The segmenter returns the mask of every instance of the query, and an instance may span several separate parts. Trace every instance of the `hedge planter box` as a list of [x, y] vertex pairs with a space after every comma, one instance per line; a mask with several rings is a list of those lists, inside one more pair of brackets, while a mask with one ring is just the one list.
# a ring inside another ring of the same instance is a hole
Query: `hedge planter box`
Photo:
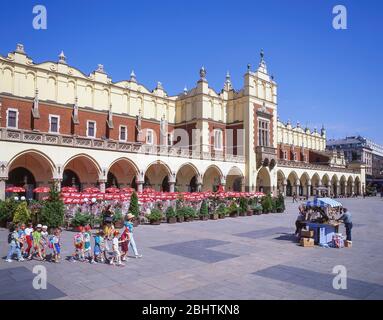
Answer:
[[176, 223], [177, 222], [177, 218], [175, 217], [170, 217], [172, 218], [167, 218], [167, 223], [172, 224]]
[[238, 212], [232, 212], [228, 215], [232, 218], [234, 218], [238, 217]]
[[161, 223], [161, 221], [159, 220], [154, 220], [149, 222], [151, 223], [149, 224], [154, 225], [160, 225]]
[[244, 217], [245, 216], [248, 214], [245, 212], [240, 212], [239, 215], [240, 216]]
[[194, 218], [192, 217], [187, 217], [183, 220], [186, 222], [190, 222], [194, 220]]
[[210, 214], [210, 219], [213, 220], [218, 220], [219, 219], [219, 215], [217, 214]]
[[227, 216], [224, 215], [219, 215], [219, 219], [223, 219]]
[[200, 216], [200, 220], [205, 221], [206, 221], [210, 218], [206, 215], [202, 215], [204, 216]]
[[246, 212], [247, 217], [248, 216], [252, 216], [253, 215], [253, 211], [250, 210]]
[[184, 222], [184, 217], [177, 217], [177, 222], [181, 223]]

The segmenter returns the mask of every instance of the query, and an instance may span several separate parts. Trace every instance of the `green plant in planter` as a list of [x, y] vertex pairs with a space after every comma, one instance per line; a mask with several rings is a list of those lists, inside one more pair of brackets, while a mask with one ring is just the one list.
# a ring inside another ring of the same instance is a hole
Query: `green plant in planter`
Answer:
[[157, 209], [152, 209], [150, 214], [147, 217], [149, 220], [151, 224], [160, 224], [160, 223], [162, 219], [163, 215], [161, 211]]
[[239, 208], [240, 206], [240, 211], [242, 214], [246, 214], [248, 212], [249, 208], [249, 203], [247, 199], [243, 197], [241, 197], [240, 199]]
[[277, 212], [281, 213], [285, 211], [285, 205], [284, 198], [282, 194], [279, 194], [278, 198], [277, 199], [277, 207], [276, 205]]
[[91, 215], [90, 218], [90, 225], [93, 227], [97, 226], [101, 226], [103, 222], [103, 216], [101, 215], [96, 215], [98, 216]]
[[270, 213], [273, 209], [273, 203], [272, 198], [270, 194], [270, 193], [263, 198], [261, 202], [263, 210], [263, 213]]
[[224, 205], [223, 203], [219, 205], [216, 211], [218, 214], [220, 219], [225, 218], [225, 217], [229, 210], [225, 205], [225, 203]]
[[13, 221], [14, 224], [23, 224], [21, 223], [27, 224], [29, 221], [30, 223], [31, 215], [29, 209], [28, 211], [27, 203], [24, 201], [18, 205], [14, 214]]
[[229, 215], [232, 217], [234, 217], [238, 216], [240, 209], [234, 201], [233, 201], [230, 206], [228, 210], [229, 211]]
[[52, 188], [49, 195], [49, 199], [43, 203], [40, 214], [39, 222], [46, 225], [50, 228], [56, 228], [62, 226], [64, 223], [64, 219], [65, 207], [63, 202], [60, 198], [60, 194], [56, 188]]
[[12, 196], [3, 201], [0, 202], [0, 224], [5, 227], [7, 222], [11, 222], [13, 220], [14, 214], [18, 205], [18, 202], [14, 200], [14, 196]]
[[178, 223], [179, 222], [183, 222], [184, 220], [184, 210], [183, 212], [182, 208], [180, 208], [176, 210], [176, 215]]
[[257, 215], [261, 214], [263, 211], [262, 205], [260, 204], [256, 204], [252, 206], [252, 208], [253, 212]]
[[206, 219], [207, 218], [209, 214], [207, 201], [205, 200], [203, 200], [201, 206], [199, 213], [199, 215], [202, 219]]
[[138, 197], [136, 192], [134, 191], [131, 196], [129, 210], [129, 212], [135, 216], [137, 218], [139, 215], [139, 210]]
[[114, 212], [112, 220], [114, 224], [117, 224], [122, 225], [123, 223], [124, 217], [122, 213], [121, 209], [118, 209]]
[[184, 202], [184, 198], [182, 194], [180, 194], [177, 196], [176, 205], [176, 210], [181, 209], [183, 206]]
[[176, 212], [172, 206], [168, 207], [165, 213], [166, 218], [168, 223], [175, 223], [177, 221], [177, 217]]
[[183, 216], [185, 221], [189, 221], [193, 220], [196, 216], [196, 212], [194, 208], [190, 207], [183, 207], [177, 210], [177, 216]]
[[74, 227], [85, 226], [89, 224], [90, 224], [91, 216], [87, 213], [85, 213], [77, 212], [74, 217], [73, 217], [71, 221], [71, 225]]

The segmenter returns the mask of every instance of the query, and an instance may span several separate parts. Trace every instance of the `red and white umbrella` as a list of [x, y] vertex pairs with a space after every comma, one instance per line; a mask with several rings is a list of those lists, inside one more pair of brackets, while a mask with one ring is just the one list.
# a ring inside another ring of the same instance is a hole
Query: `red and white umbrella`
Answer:
[[89, 188], [85, 188], [83, 191], [83, 192], [91, 194], [95, 194], [100, 192], [100, 190], [96, 187], [87, 187]]
[[48, 193], [50, 192], [50, 188], [48, 187], [38, 187], [34, 189], [33, 192], [36, 193]]
[[20, 193], [25, 192], [25, 189], [21, 187], [10, 187], [6, 188], [5, 192], [12, 193]]
[[67, 193], [68, 192], [76, 192], [78, 191], [76, 187], [63, 187], [62, 189], [61, 187], [61, 192]]
[[126, 193], [132, 193], [136, 190], [134, 188], [126, 187], [124, 188], [123, 189], [122, 187], [121, 192]]
[[110, 187], [105, 190], [107, 193], [119, 193], [120, 191], [118, 188], [114, 187]]

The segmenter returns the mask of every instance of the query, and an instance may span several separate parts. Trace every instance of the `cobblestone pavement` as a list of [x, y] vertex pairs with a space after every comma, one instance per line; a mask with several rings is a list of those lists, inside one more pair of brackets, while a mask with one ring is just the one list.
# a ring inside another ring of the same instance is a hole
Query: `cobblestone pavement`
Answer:
[[[297, 245], [292, 235], [298, 206], [287, 199], [287, 213], [233, 218], [215, 221], [140, 226], [135, 231], [136, 244], [143, 255], [142, 259], [129, 258], [124, 267], [63, 261], [59, 264], [45, 262], [48, 278], [47, 290], [35, 290], [32, 286], [33, 277], [32, 268], [40, 263], [36, 261], [5, 263], [4, 259], [0, 260], [0, 299], [186, 299], [383, 299], [383, 234], [382, 230], [383, 202], [381, 198], [364, 199], [341, 199], [354, 215], [353, 247], [340, 249], [304, 248]], [[335, 290], [332, 285], [335, 274], [331, 272], [336, 264], [347, 267], [347, 290]], [[72, 232], [63, 232], [63, 257], [72, 254]], [[0, 229], [0, 252], [3, 258], [7, 250], [7, 230]]]

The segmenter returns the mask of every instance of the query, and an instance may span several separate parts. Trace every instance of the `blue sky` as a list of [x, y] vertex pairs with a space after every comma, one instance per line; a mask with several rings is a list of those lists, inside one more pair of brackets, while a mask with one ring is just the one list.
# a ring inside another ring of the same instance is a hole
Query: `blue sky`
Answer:
[[[279, 115], [282, 120], [320, 128], [323, 122], [328, 130], [328, 139], [358, 134], [370, 137], [383, 145], [382, 121], [383, 115], [383, 103], [379, 93], [383, 92], [383, 0], [344, 0], [340, 2], [328, 0], [294, 0], [180, 1], [119, 1], [115, 0], [101, 1], [14, 0], [3, 3], [0, 13], [0, 54], [4, 55], [14, 50], [16, 43], [23, 43], [29, 56], [36, 62], [56, 60], [60, 51], [64, 50], [70, 64], [89, 74], [101, 62], [113, 81], [128, 79], [131, 69], [135, 70], [139, 82], [152, 90], [159, 80], [170, 95], [180, 93], [185, 85], [191, 89], [198, 79], [199, 68], [203, 65], [207, 68], [207, 78], [211, 87], [221, 91], [227, 69], [231, 74], [234, 87], [238, 89], [243, 86], [243, 76], [249, 62], [255, 69], [259, 61], [259, 51], [263, 47], [270, 74], [274, 75], [279, 87]], [[37, 4], [44, 4], [48, 11], [48, 29], [36, 31], [32, 27], [32, 7]], [[336, 30], [332, 28], [332, 8], [339, 3], [345, 5], [348, 11], [348, 30]]]

